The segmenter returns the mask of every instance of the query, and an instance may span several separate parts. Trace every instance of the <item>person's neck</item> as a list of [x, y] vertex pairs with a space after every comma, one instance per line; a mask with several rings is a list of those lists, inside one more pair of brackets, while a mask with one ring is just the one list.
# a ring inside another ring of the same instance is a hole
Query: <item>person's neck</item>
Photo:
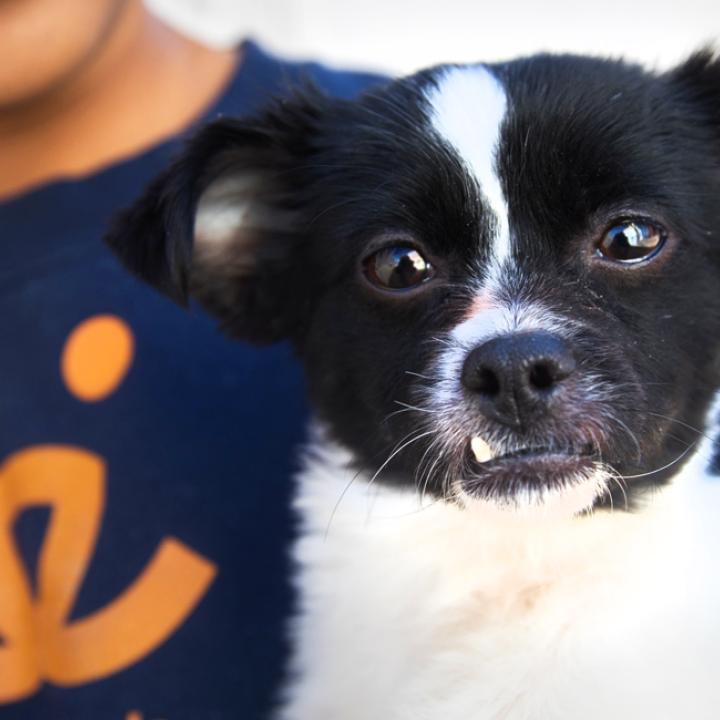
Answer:
[[130, 2], [103, 45], [79, 71], [59, 87], [17, 107], [3, 108], [0, 117], [0, 198], [16, 194], [48, 181], [81, 176], [135, 154], [175, 134], [187, 126], [209, 106], [229, 80], [238, 62], [237, 52], [212, 50], [192, 41], [169, 28], [148, 13], [140, 3]]

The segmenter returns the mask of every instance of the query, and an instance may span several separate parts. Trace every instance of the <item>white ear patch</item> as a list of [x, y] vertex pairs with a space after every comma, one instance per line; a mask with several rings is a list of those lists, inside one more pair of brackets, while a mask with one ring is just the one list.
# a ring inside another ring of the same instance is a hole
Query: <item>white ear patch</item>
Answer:
[[268, 191], [267, 179], [259, 172], [235, 173], [220, 176], [209, 185], [199, 199], [196, 210], [194, 232], [194, 261], [206, 269], [214, 268], [222, 274], [230, 267], [234, 271], [255, 266], [255, 251], [258, 238], [262, 232], [287, 232], [293, 225], [294, 218], [290, 212], [274, 205]]
[[202, 255], [224, 254], [230, 244], [237, 240], [243, 228], [249, 226], [252, 220], [252, 211], [259, 182], [259, 178], [251, 174], [247, 175], [238, 174], [222, 177], [210, 184], [198, 201], [195, 220], [195, 251]]
[[430, 117], [433, 128], [456, 152], [478, 184], [495, 218], [497, 226], [493, 249], [493, 255], [496, 265], [501, 265], [510, 255], [509, 221], [507, 204], [497, 172], [497, 152], [502, 124], [507, 113], [507, 97], [499, 80], [484, 66], [470, 66], [449, 68], [438, 78], [437, 85], [430, 88], [426, 94], [431, 110]]

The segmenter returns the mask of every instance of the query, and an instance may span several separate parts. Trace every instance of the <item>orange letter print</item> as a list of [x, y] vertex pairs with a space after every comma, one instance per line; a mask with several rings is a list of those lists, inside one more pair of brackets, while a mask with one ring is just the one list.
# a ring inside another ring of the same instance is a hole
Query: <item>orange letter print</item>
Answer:
[[[114, 674], [135, 663], [158, 647], [182, 624], [206, 592], [217, 571], [214, 565], [174, 538], [165, 538], [136, 580], [108, 606], [85, 618], [68, 622], [96, 544], [105, 502], [105, 468], [102, 459], [85, 449], [61, 445], [36, 446], [13, 454], [0, 469], [0, 704], [18, 700], [33, 694], [45, 680], [59, 686], [76, 686]], [[15, 543], [12, 526], [22, 510], [35, 506], [50, 506], [50, 523], [39, 554], [35, 596]]]

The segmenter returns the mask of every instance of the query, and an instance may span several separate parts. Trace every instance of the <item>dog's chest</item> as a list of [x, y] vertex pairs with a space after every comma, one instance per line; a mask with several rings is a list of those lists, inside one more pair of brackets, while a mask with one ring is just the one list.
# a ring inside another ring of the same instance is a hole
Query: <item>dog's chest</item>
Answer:
[[712, 518], [704, 513], [718, 489], [694, 479], [700, 493], [666, 492], [642, 512], [632, 515], [620, 512], [567, 521], [513, 519], [478, 510], [470, 511], [428, 500], [421, 506], [414, 494], [368, 487], [364, 481], [342, 469], [343, 456], [324, 452], [311, 461], [300, 479], [297, 506], [304, 524], [296, 549], [301, 608], [296, 620], [296, 681], [288, 688], [287, 720], [454, 719], [588, 718], [711, 718], [720, 700], [713, 668], [720, 659], [720, 624], [716, 619], [719, 595], [712, 572], [715, 544]]

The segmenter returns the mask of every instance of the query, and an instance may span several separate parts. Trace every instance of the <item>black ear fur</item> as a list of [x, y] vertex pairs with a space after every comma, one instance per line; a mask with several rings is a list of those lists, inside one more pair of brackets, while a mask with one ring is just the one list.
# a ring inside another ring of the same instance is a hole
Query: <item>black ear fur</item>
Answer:
[[320, 120], [330, 101], [311, 87], [289, 99], [276, 101], [260, 116], [248, 119], [221, 119], [206, 126], [190, 139], [181, 156], [152, 182], [138, 201], [115, 218], [105, 240], [129, 270], [180, 304], [187, 305], [189, 296], [193, 294], [217, 318], [228, 333], [258, 342], [269, 342], [283, 337], [291, 320], [283, 317], [282, 298], [276, 297], [286, 285], [278, 275], [288, 269], [293, 242], [299, 242], [300, 227], [253, 229], [245, 253], [252, 252], [254, 266], [250, 269], [247, 262], [235, 262], [231, 252], [216, 272], [206, 264], [200, 268], [194, 258], [195, 217], [200, 198], [213, 181], [230, 174], [257, 174], [261, 186], [258, 191], [268, 212], [288, 215], [287, 204], [292, 204], [293, 188], [299, 181], [294, 175], [295, 169], [303, 166], [312, 151]]
[[222, 119], [205, 127], [189, 141], [182, 155], [178, 158], [148, 186], [142, 196], [130, 207], [117, 215], [105, 239], [107, 243], [131, 272], [183, 305], [187, 304], [189, 287], [189, 274], [192, 263], [194, 220], [198, 199], [211, 179], [210, 168], [221, 158], [229, 158], [241, 148], [262, 147], [267, 140], [238, 120]]
[[696, 106], [704, 111], [720, 138], [720, 56], [711, 48], [707, 47], [693, 54], [684, 62], [669, 73], [670, 81], [680, 88], [684, 97]]

